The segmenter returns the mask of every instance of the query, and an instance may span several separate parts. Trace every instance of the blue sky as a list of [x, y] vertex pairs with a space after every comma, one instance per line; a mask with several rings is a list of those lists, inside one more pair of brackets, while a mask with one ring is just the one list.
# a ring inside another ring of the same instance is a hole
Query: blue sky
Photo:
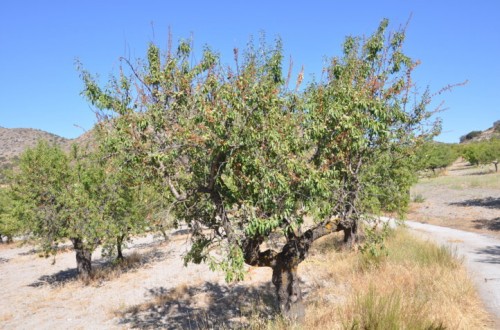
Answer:
[[162, 46], [166, 46], [169, 26], [174, 40], [193, 37], [195, 49], [207, 44], [222, 54], [224, 62], [231, 63], [233, 47], [244, 48], [251, 35], [258, 37], [263, 30], [270, 41], [277, 36], [282, 37], [286, 57], [292, 56], [296, 71], [303, 65], [306, 77], [319, 76], [326, 57], [338, 55], [345, 35], [367, 35], [372, 33], [384, 17], [389, 18], [392, 28], [396, 28], [412, 17], [407, 32], [406, 52], [413, 58], [421, 60], [422, 64], [416, 71], [416, 80], [423, 90], [428, 85], [434, 92], [447, 85], [467, 80], [468, 84], [436, 98], [433, 107], [443, 101], [447, 110], [439, 114], [443, 121], [443, 133], [436, 139], [445, 142], [458, 142], [459, 137], [473, 130], [484, 130], [500, 117], [500, 1], [491, 0], [461, 1], [383, 1], [199, 1], [93, 1], [41, 1], [5, 0], [0, 3], [0, 126], [11, 128], [20, 127], [38, 128], [69, 138], [74, 138], [93, 126], [95, 118], [91, 108], [80, 94], [83, 87], [75, 65], [75, 58], [79, 59], [88, 71], [99, 74], [104, 83], [110, 73], [117, 69], [119, 56], [142, 57], [149, 41], [153, 41]]

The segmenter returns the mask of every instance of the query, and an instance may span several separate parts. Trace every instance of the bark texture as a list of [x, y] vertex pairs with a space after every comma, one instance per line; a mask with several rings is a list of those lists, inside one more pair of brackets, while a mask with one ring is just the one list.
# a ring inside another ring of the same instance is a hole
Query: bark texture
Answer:
[[124, 258], [122, 250], [124, 238], [125, 238], [125, 235], [121, 235], [117, 237], [117, 241], [116, 245], [117, 249], [117, 259], [119, 260], [123, 260]]
[[297, 271], [297, 266], [293, 266], [293, 263], [289, 263], [288, 260], [279, 260], [282, 258], [278, 258], [277, 264], [273, 269], [272, 281], [275, 287], [280, 311], [285, 318], [299, 322], [303, 321], [305, 314], [305, 308], [302, 297], [302, 293], [300, 285], [300, 282]]
[[344, 235], [343, 243], [346, 248], [351, 249], [353, 248], [358, 239], [358, 221], [352, 221], [352, 223], [350, 227], [346, 228], [343, 229]]
[[260, 244], [264, 241], [264, 237], [249, 238], [243, 244], [244, 257], [247, 264], [254, 266], [267, 267], [271, 267], [273, 271], [272, 281], [275, 286], [279, 309], [282, 315], [287, 319], [300, 322], [305, 318], [305, 311], [299, 277], [297, 271], [298, 265], [307, 257], [309, 249], [314, 241], [323, 236], [342, 229], [338, 224], [331, 221], [328, 221], [317, 226], [298, 236], [292, 233], [288, 236], [286, 244], [279, 253], [272, 250], [260, 251]]
[[82, 240], [78, 238], [71, 239], [76, 254], [76, 258], [78, 275], [81, 279], [86, 280], [90, 278], [92, 270], [91, 263], [92, 251], [86, 248]]

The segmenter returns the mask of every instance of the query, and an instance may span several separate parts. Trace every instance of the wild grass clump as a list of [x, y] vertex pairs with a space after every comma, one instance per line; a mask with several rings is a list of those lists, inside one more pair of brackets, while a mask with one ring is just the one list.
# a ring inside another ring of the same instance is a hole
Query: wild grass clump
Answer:
[[314, 283], [305, 298], [308, 304], [305, 323], [290, 325], [280, 320], [273, 321], [254, 327], [260, 329], [371, 329], [486, 329], [490, 321], [460, 260], [452, 249], [418, 239], [403, 229], [398, 229], [387, 235], [385, 245], [387, 253], [374, 259], [360, 252], [334, 250], [335, 244], [330, 236], [316, 246], [318, 252], [310, 261], [306, 260], [299, 270], [299, 274], [307, 274], [308, 281]]
[[353, 318], [347, 321], [343, 326], [349, 329], [378, 329], [382, 330], [389, 329], [446, 329], [439, 323], [436, 324], [416, 314], [411, 310], [407, 310], [407, 306], [402, 300], [402, 295], [394, 292], [387, 295], [381, 295], [373, 286], [366, 292], [356, 297], [354, 306], [357, 311]]
[[414, 197], [413, 195], [412, 202], [417, 203], [421, 203], [425, 202], [425, 199], [422, 194], [416, 194]]
[[109, 281], [115, 279], [119, 277], [123, 274], [133, 270], [139, 268], [143, 265], [144, 261], [144, 256], [139, 253], [135, 251], [121, 259], [117, 259], [112, 262], [99, 266], [94, 268], [92, 274], [90, 278], [83, 280], [86, 285], [91, 285], [100, 283], [104, 281]]

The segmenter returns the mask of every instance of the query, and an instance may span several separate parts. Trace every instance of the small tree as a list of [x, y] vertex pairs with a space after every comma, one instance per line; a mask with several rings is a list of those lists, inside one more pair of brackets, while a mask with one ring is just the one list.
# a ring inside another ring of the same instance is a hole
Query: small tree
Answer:
[[9, 192], [9, 188], [0, 188], [0, 243], [4, 242], [3, 241], [3, 237], [5, 237], [7, 243], [13, 242], [13, 237], [21, 232], [21, 224], [11, 213], [12, 203]]
[[108, 163], [107, 167], [94, 155], [82, 152], [74, 145], [70, 156], [66, 155], [59, 147], [50, 145], [42, 141], [35, 148], [27, 150], [21, 157], [19, 171], [13, 176], [12, 187], [14, 208], [13, 213], [23, 224], [28, 233], [39, 239], [42, 248], [46, 255], [55, 254], [60, 243], [67, 239], [71, 241], [76, 254], [77, 268], [80, 277], [87, 280], [91, 275], [91, 263], [92, 253], [99, 244], [116, 246], [116, 239], [128, 234], [130, 222], [124, 221], [130, 217], [130, 209], [134, 209], [131, 190], [127, 182], [120, 177], [115, 167]]
[[500, 139], [492, 139], [494, 140], [476, 142], [465, 145], [461, 148], [463, 156], [470, 164], [475, 165], [480, 165], [493, 163], [497, 169], [496, 163], [500, 157]]
[[[140, 163], [167, 188], [173, 202], [172, 212], [189, 224], [193, 235], [193, 244], [185, 260], [197, 263], [205, 261], [213, 268], [225, 271], [227, 280], [242, 279], [244, 263], [255, 266], [271, 267], [273, 271], [272, 281], [275, 286], [281, 312], [288, 318], [300, 318], [304, 313], [297, 267], [306, 257], [313, 241], [334, 231], [345, 230], [355, 233], [357, 222], [369, 201], [366, 190], [380, 180], [380, 174], [369, 169], [377, 164], [378, 156], [392, 157], [393, 173], [406, 173], [391, 178], [386, 186], [378, 191], [387, 199], [390, 193], [408, 191], [407, 163], [399, 160], [409, 155], [418, 138], [415, 130], [430, 114], [424, 109], [428, 102], [427, 93], [415, 107], [410, 107], [411, 72], [416, 64], [400, 52], [405, 34], [397, 33], [385, 42], [387, 22], [383, 22], [376, 34], [363, 43], [360, 39], [348, 38], [343, 58], [328, 68], [329, 78], [325, 83], [310, 85], [305, 99], [296, 89], [290, 91], [282, 73], [282, 53], [280, 40], [272, 47], [249, 48], [241, 62], [239, 51], [235, 49], [235, 64], [231, 67], [221, 65], [217, 55], [207, 47], [200, 62], [192, 65], [190, 43], [180, 42], [176, 53], [169, 49], [163, 55], [155, 44], [150, 44], [146, 61], [136, 65], [125, 59], [119, 77], [112, 79], [108, 87], [102, 88], [89, 73], [81, 71], [85, 86], [84, 95], [102, 112], [104, 125], [117, 133], [114, 143], [128, 155], [129, 161]], [[284, 244], [280, 250], [261, 249], [261, 245], [275, 235], [281, 235]], [[210, 254], [216, 246], [222, 254]], [[385, 198], [377, 196], [380, 205]]]
[[417, 166], [421, 169], [431, 169], [435, 174], [435, 169], [444, 168], [450, 165], [458, 158], [458, 154], [452, 145], [430, 141], [425, 143], [418, 151], [418, 158], [419, 165]]
[[460, 137], [460, 143], [463, 143], [471, 140], [481, 135], [482, 133], [482, 131], [471, 131], [465, 135]]

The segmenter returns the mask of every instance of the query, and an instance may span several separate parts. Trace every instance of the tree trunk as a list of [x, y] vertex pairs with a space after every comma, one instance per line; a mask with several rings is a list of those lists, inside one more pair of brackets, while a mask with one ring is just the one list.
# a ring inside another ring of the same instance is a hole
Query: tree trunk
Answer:
[[88, 280], [91, 275], [91, 263], [92, 251], [85, 247], [81, 239], [79, 238], [73, 238], [71, 240], [73, 244], [76, 253], [77, 269], [79, 278], [84, 280]]
[[117, 237], [117, 246], [116, 244], [117, 250], [117, 260], [123, 260], [124, 258], [122, 251], [123, 241], [125, 237], [125, 235], [121, 235]]
[[343, 243], [346, 248], [353, 248], [355, 243], [357, 242], [357, 231], [358, 233], [357, 226], [358, 228], [357, 220], [353, 220], [351, 226], [348, 228], [343, 229], [344, 235]]
[[289, 241], [283, 246], [282, 251], [278, 253], [270, 249], [260, 252], [260, 246], [264, 240], [263, 236], [248, 238], [243, 241], [242, 247], [245, 261], [248, 265], [262, 267], [271, 267], [273, 271], [272, 280], [275, 287], [280, 311], [284, 318], [292, 321], [301, 322], [305, 316], [305, 308], [303, 302], [301, 289], [297, 271], [298, 266], [307, 256], [312, 243], [319, 238], [342, 229], [336, 219], [324, 222], [298, 236], [291, 232], [287, 239]]
[[160, 231], [163, 237], [165, 242], [168, 242], [169, 240], [168, 236], [166, 232], [163, 228], [160, 228]]
[[285, 258], [278, 257], [276, 265], [273, 269], [272, 281], [275, 287], [280, 311], [283, 317], [289, 320], [299, 322], [303, 321], [305, 314], [305, 307], [303, 303], [301, 288], [297, 272], [297, 267], [295, 262], [288, 260], [282, 260]]
[[495, 172], [498, 172], [498, 161], [494, 161], [493, 163], [495, 166]]

